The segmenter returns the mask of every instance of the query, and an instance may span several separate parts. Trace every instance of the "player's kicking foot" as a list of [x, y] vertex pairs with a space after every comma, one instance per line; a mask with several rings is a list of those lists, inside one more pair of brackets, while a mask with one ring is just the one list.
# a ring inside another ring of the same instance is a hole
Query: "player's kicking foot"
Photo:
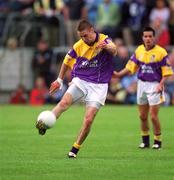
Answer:
[[162, 145], [161, 141], [154, 140], [154, 144], [152, 145], [152, 149], [160, 150], [162, 146]]
[[36, 128], [37, 128], [40, 135], [44, 135], [46, 133], [46, 129], [44, 123], [42, 121], [38, 121], [36, 124]]
[[145, 149], [150, 147], [149, 144], [141, 143], [139, 146], [140, 149]]

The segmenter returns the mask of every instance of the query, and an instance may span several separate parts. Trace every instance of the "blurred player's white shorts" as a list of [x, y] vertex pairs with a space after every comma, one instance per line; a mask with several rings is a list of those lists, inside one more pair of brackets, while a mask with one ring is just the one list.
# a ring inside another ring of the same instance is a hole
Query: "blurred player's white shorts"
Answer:
[[[73, 78], [72, 83], [68, 89], [67, 92], [68, 92], [74, 96], [76, 96], [76, 94], [78, 94], [82, 93], [82, 95], [84, 99], [84, 101], [88, 103], [89, 102], [97, 102], [102, 105], [106, 104], [105, 103], [106, 97], [107, 95], [108, 85], [107, 83], [103, 83], [97, 84], [85, 81], [80, 79], [76, 77], [77, 78]], [[77, 92], [78, 90], [73, 87], [73, 84], [79, 88], [82, 92]], [[76, 92], [75, 94], [74, 92], [74, 88]], [[79, 97], [74, 97], [77, 99]], [[80, 99], [80, 94], [79, 96]]]
[[164, 92], [158, 93], [155, 92], [158, 84], [160, 83], [156, 82], [149, 82], [138, 80], [137, 89], [137, 104], [142, 105], [148, 104], [152, 106], [153, 105], [157, 105], [163, 103], [165, 100]]

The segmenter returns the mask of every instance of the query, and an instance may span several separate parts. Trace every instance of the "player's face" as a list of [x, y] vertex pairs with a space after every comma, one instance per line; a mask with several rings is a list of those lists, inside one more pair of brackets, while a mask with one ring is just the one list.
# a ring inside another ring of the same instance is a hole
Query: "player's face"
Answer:
[[88, 28], [90, 29], [86, 29], [82, 31], [78, 31], [78, 33], [80, 37], [85, 43], [89, 45], [93, 45], [94, 42], [96, 37], [96, 33], [95, 33], [93, 28]]
[[150, 48], [154, 46], [155, 42], [155, 38], [152, 31], [147, 31], [143, 32], [143, 40], [145, 47], [149, 49]]

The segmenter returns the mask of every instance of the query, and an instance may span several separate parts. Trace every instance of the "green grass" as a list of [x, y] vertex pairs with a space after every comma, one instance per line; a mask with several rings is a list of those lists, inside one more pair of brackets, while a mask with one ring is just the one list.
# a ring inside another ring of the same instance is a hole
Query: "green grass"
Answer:
[[[153, 149], [141, 150], [137, 148], [140, 141], [139, 122], [137, 110], [137, 106], [104, 106], [97, 115], [90, 134], [83, 145], [78, 155], [78, 159], [68, 159], [66, 155], [71, 147], [77, 136], [81, 125], [84, 112], [84, 107], [80, 106], [74, 106], [61, 116], [56, 125], [53, 129], [47, 131], [46, 136], [39, 136], [35, 128], [35, 120], [37, 116], [42, 110], [51, 109], [51, 106], [34, 107], [26, 106], [0, 106], [0, 180], [38, 180], [42, 179], [59, 180], [118, 180], [126, 179], [149, 180], [169, 180], [174, 179], [174, 139], [173, 135], [174, 129], [174, 107], [161, 107], [160, 116], [162, 126], [163, 138], [163, 149], [159, 151], [151, 150]], [[151, 144], [153, 135], [151, 130]]]

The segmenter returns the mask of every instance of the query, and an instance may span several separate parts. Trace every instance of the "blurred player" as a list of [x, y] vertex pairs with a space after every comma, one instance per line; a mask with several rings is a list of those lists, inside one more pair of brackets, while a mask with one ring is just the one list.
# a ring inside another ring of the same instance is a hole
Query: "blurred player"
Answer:
[[[75, 43], [73, 47], [67, 54], [61, 67], [59, 75], [56, 81], [52, 82], [50, 89], [50, 93], [54, 93], [56, 90], [61, 89], [63, 79], [68, 68], [72, 68], [72, 80], [71, 84], [61, 100], [52, 111], [56, 116], [57, 118], [75, 102], [83, 98], [86, 104], [86, 111], [84, 117], [83, 124], [81, 128], [80, 132], [68, 155], [70, 157], [76, 157], [77, 154], [82, 144], [86, 138], [90, 130], [91, 126], [98, 111], [102, 105], [104, 105], [107, 93], [108, 87], [108, 83], [110, 80], [113, 73], [113, 69], [112, 58], [116, 53], [116, 47], [114, 43], [110, 39], [107, 35], [101, 34], [95, 32], [93, 27], [87, 20], [82, 20], [78, 26], [78, 33], [81, 39]], [[44, 134], [46, 130], [44, 128], [42, 124], [37, 124], [36, 126], [39, 130], [40, 134]]]
[[155, 31], [150, 27], [146, 27], [143, 32], [143, 44], [138, 47], [133, 55], [132, 55], [125, 68], [119, 72], [114, 72], [114, 77], [121, 77], [127, 74], [132, 73], [132, 74], [138, 71], [137, 99], [137, 103], [139, 108], [139, 115], [141, 122], [142, 143], [139, 146], [139, 148], [148, 148], [150, 145], [149, 127], [148, 122], [148, 115], [150, 112], [150, 117], [153, 125], [154, 137], [154, 143], [152, 147], [154, 149], [160, 149], [162, 144], [161, 137], [161, 130], [159, 118], [158, 119], [159, 106], [164, 100], [164, 82], [168, 76], [172, 75], [173, 72], [168, 60], [168, 56], [166, 50], [159, 46], [155, 44]]

